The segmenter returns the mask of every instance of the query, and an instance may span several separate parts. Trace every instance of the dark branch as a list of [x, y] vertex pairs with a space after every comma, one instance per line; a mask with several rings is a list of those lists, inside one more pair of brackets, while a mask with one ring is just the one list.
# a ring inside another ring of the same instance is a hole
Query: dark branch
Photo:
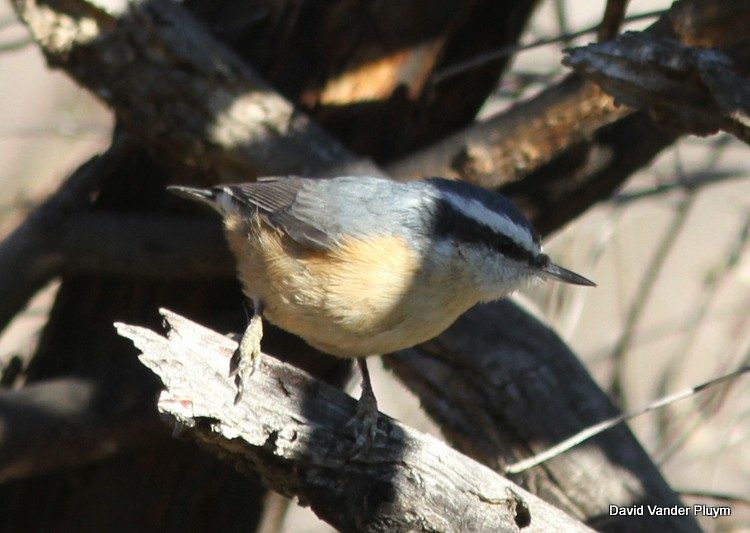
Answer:
[[126, 154], [128, 150], [117, 144], [106, 152], [80, 167], [56, 193], [32, 212], [22, 224], [0, 243], [0, 326], [1, 332], [33, 295], [55, 277], [64, 274], [90, 273], [170, 280], [228, 278], [234, 274], [234, 263], [226, 247], [218, 218], [104, 211], [91, 210], [89, 195]]
[[607, 41], [616, 37], [619, 32], [625, 17], [629, 0], [607, 0], [604, 16], [597, 32], [597, 38], [599, 42]]
[[32, 212], [20, 226], [0, 243], [0, 332], [4, 329], [10, 321], [32, 296], [65, 268], [65, 258], [58, 244], [62, 230], [69, 218], [82, 211], [89, 205], [89, 195], [127, 153], [127, 148], [122, 142], [114, 145], [104, 154], [93, 158], [78, 169], [56, 193]]
[[692, 134], [708, 135], [723, 129], [746, 142], [750, 142], [750, 83], [738, 73], [731, 59], [720, 51], [708, 48], [685, 46], [671, 39], [657, 37], [645, 33], [627, 32], [615, 41], [590, 45], [570, 50], [564, 62], [601, 86], [618, 100], [632, 107], [649, 109], [655, 120]]
[[114, 402], [107, 390], [112, 388], [112, 383], [69, 377], [32, 384], [21, 389], [0, 394], [0, 482], [46, 474], [92, 463], [126, 451], [145, 448], [169, 437], [169, 433], [152, 411], [132, 409], [132, 398]]

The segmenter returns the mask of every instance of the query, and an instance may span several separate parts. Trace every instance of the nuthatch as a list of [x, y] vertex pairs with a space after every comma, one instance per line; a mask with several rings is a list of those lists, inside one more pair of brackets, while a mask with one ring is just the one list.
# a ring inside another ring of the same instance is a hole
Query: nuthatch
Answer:
[[255, 311], [232, 362], [239, 402], [245, 382], [259, 361], [263, 317], [306, 340], [311, 346], [338, 357], [356, 357], [363, 377], [362, 393], [355, 418], [363, 426], [354, 449], [370, 443], [376, 429], [377, 408], [364, 357], [409, 348], [440, 334], [474, 304], [499, 299], [536, 279], [552, 279], [572, 284], [593, 286], [594, 282], [554, 264], [541, 250], [540, 239], [527, 219], [509, 200], [499, 194], [464, 182], [436, 178], [400, 183], [376, 177], [344, 177], [324, 179], [293, 177], [270, 177], [251, 183], [217, 186], [207, 189], [168, 187], [177, 194], [206, 203], [223, 215], [228, 244], [236, 257], [244, 292], [254, 303]]

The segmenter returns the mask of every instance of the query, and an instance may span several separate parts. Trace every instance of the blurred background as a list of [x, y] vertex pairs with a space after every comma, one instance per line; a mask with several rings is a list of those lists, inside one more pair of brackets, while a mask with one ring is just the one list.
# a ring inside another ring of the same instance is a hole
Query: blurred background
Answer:
[[[747, 146], [724, 133], [707, 138], [686, 137], [658, 157], [648, 169], [633, 177], [612, 199], [597, 206], [544, 243], [553, 260], [598, 282], [595, 291], [550, 283], [531, 288], [517, 297], [554, 327], [580, 357], [603, 389], [610, 392], [624, 411], [641, 407], [663, 396], [696, 385], [747, 364], [750, 358], [750, 159]], [[113, 120], [109, 110], [59, 71], [51, 71], [6, 2], [0, 4], [0, 238], [5, 236], [80, 164], [109, 145]], [[707, 531], [750, 531], [750, 389], [747, 376], [740, 378], [629, 422], [630, 426], [686, 504], [731, 505], [733, 516], [700, 522]], [[560, 63], [562, 48], [592, 41], [595, 33], [576, 34], [599, 23], [605, 2], [590, 0], [543, 1], [522, 42], [556, 39], [553, 43], [518, 52], [510, 72], [481, 113], [488, 116], [534, 94], [568, 72]], [[57, 286], [53, 283], [39, 294], [0, 338], [0, 362], [33, 350]], [[375, 362], [373, 379], [381, 410], [418, 428], [440, 436], [432, 424], [421, 414], [417, 400]], [[286, 517], [285, 531], [306, 533], [334, 531], [304, 508], [294, 506]], [[652, 13], [669, 7], [670, 1], [635, 0], [629, 3], [628, 16]], [[640, 30], [655, 19], [637, 17], [624, 28]]]

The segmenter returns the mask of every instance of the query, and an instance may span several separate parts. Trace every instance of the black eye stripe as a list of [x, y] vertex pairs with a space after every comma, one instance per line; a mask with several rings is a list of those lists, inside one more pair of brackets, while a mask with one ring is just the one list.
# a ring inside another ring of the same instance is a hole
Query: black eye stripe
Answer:
[[454, 208], [448, 201], [440, 200], [438, 204], [438, 210], [435, 215], [434, 222], [434, 233], [441, 238], [452, 238], [460, 242], [465, 242], [484, 246], [491, 250], [497, 251], [510, 258], [529, 263], [533, 263], [538, 256], [516, 242], [509, 236], [497, 233], [490, 227], [471, 217], [467, 216]]

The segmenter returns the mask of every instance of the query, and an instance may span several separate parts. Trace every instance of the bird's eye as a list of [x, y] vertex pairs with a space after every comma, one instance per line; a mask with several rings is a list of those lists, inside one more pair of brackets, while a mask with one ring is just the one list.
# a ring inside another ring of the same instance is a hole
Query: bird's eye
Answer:
[[538, 267], [539, 268], [543, 268], [549, 265], [550, 263], [550, 259], [547, 255], [542, 253], [537, 256], [534, 260], [534, 266]]

